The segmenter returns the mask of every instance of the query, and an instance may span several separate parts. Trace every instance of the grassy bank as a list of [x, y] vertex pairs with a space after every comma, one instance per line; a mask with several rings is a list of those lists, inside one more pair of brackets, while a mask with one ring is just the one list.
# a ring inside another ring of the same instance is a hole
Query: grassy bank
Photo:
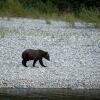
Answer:
[[19, 0], [6, 0], [5, 4], [4, 2], [0, 2], [0, 15], [1, 17], [5, 16], [10, 17], [26, 17], [39, 18], [43, 18], [47, 20], [47, 24], [48, 22], [48, 20], [51, 19], [60, 19], [68, 22], [81, 21], [79, 20], [83, 21], [90, 22], [95, 24], [95, 26], [100, 26], [100, 9], [94, 8], [86, 9], [85, 7], [80, 9], [79, 11], [74, 11], [70, 9], [66, 8], [68, 9], [64, 9], [64, 11], [59, 11], [59, 10], [54, 4], [49, 1], [45, 3], [41, 2], [42, 1], [38, 2], [32, 6], [31, 7], [27, 7], [22, 4], [19, 2], [17, 1]]

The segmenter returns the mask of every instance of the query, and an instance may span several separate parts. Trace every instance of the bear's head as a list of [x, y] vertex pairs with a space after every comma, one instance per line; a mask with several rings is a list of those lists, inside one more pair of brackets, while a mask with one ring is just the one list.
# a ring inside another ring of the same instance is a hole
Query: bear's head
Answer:
[[48, 53], [49, 52], [45, 52], [45, 54], [44, 58], [48, 60], [49, 61], [50, 61], [50, 57]]

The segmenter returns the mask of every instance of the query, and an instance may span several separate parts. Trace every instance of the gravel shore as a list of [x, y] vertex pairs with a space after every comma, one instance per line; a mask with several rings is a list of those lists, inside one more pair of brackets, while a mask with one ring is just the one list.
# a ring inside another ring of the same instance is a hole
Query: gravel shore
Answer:
[[[73, 88], [89, 89], [93, 88], [94, 89], [100, 89], [100, 29], [95, 28], [90, 24], [83, 23], [77, 22], [73, 24], [66, 23], [61, 21], [53, 21], [52, 19], [48, 25], [45, 20], [30, 19], [24, 18], [10, 18], [10, 20], [0, 18], [0, 88], [3, 87], [16, 87], [25, 88], [29, 87], [38, 88], [70, 88], [75, 89]], [[27, 63], [28, 67], [24, 67], [21, 63], [22, 60], [21, 55], [24, 50], [29, 48], [36, 49], [41, 49], [49, 52], [51, 61], [49, 63], [47, 60], [43, 59], [44, 64], [48, 66], [49, 67], [41, 67], [37, 61], [36, 66], [37, 67], [32, 67], [33, 60]]]

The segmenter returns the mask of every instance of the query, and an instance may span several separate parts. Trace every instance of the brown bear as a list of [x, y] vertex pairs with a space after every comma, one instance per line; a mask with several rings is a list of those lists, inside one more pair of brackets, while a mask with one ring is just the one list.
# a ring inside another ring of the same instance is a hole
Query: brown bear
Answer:
[[39, 60], [40, 65], [44, 67], [48, 67], [44, 65], [42, 59], [43, 58], [48, 59], [46, 60], [50, 61], [50, 58], [48, 52], [41, 50], [40, 50], [26, 49], [22, 54], [22, 60], [23, 58], [22, 63], [25, 67], [27, 67], [26, 63], [28, 62], [26, 61], [33, 60], [34, 60], [33, 65], [34, 68], [36, 62]]

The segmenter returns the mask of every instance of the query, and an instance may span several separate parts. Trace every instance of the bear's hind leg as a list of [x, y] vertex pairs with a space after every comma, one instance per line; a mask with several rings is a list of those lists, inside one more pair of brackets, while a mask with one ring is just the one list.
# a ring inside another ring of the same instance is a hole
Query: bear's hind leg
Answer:
[[26, 60], [22, 60], [22, 64], [26, 67], [27, 67], [26, 63], [27, 61]]

